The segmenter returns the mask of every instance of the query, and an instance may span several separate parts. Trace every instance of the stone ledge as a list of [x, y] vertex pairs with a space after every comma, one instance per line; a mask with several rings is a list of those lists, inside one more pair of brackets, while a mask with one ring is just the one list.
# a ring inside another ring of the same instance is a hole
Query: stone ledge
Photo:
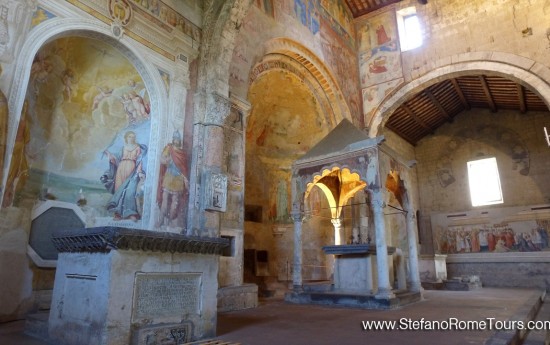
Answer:
[[56, 249], [60, 252], [108, 252], [112, 250], [136, 250], [158, 252], [185, 253], [221, 255], [223, 251], [229, 244], [229, 240], [224, 238], [196, 237], [187, 236], [179, 234], [146, 230], [132, 229], [116, 227], [97, 227], [91, 228], [57, 231], [52, 234], [52, 240]]
[[542, 251], [540, 252], [518, 252], [496, 253], [481, 253], [459, 254], [448, 254], [446, 261], [448, 263], [492, 263], [490, 262], [499, 263], [515, 263], [538, 262], [550, 262], [550, 252]]

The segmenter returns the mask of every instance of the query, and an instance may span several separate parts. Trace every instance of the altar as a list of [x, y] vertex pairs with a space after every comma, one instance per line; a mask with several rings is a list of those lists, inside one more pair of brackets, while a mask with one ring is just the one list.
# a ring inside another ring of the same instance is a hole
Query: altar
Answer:
[[[370, 295], [374, 295], [375, 277], [373, 274], [373, 262], [372, 258], [376, 255], [376, 246], [368, 244], [351, 244], [347, 245], [333, 245], [321, 247], [325, 254], [335, 256], [334, 267], [333, 291]], [[395, 251], [395, 247], [388, 247], [387, 250], [388, 255], [392, 255]]]
[[[421, 299], [421, 287], [419, 274], [416, 212], [418, 199], [413, 188], [415, 177], [410, 170], [417, 162], [407, 161], [391, 148], [384, 144], [384, 136], [371, 138], [347, 120], [343, 120], [330, 133], [305, 154], [292, 164], [292, 216], [294, 223], [294, 245], [293, 290], [285, 296], [286, 301], [293, 303], [310, 303], [381, 309], [392, 308]], [[321, 247], [324, 252], [335, 256], [332, 281], [330, 285], [304, 283], [302, 270], [303, 262], [302, 223], [307, 221], [310, 213], [306, 202], [313, 188], [319, 188], [327, 199], [334, 232], [334, 243]], [[358, 193], [363, 193], [365, 199], [351, 224], [356, 224], [351, 237], [344, 231], [346, 219], [344, 210]], [[399, 212], [400, 224], [389, 222], [387, 216], [394, 212]], [[400, 237], [396, 238], [396, 231]]]

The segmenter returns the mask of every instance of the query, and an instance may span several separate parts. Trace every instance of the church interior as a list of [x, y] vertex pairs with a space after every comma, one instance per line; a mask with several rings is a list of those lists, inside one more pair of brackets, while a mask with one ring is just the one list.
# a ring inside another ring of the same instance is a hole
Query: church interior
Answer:
[[[172, 345], [185, 344], [267, 344], [265, 333], [273, 333], [272, 343], [327, 343], [364, 343], [369, 336], [377, 344], [424, 343], [434, 334], [434, 343], [549, 344], [550, 307], [544, 303], [550, 283], [550, 168], [550, 115], [550, 0], [477, 0], [2, 0], [0, 12], [0, 344]], [[404, 320], [459, 320], [468, 323], [517, 321], [542, 327], [493, 327], [476, 335], [455, 327], [451, 342], [422, 324], [419, 332], [369, 332], [363, 320]]]

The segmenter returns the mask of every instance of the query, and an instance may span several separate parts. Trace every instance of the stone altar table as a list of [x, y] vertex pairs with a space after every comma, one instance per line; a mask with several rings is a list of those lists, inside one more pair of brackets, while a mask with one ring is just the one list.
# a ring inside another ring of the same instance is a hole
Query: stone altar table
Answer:
[[[376, 246], [368, 244], [351, 244], [349, 245], [334, 245], [321, 247], [326, 255], [335, 255], [334, 270], [334, 291], [349, 292], [364, 294], [374, 294], [373, 270], [371, 257], [376, 254]], [[388, 247], [388, 255], [395, 253], [395, 247]]]
[[49, 337], [57, 344], [121, 345], [134, 344], [178, 344], [213, 337], [216, 333], [218, 256], [229, 243], [225, 238], [190, 237], [178, 234], [112, 227], [101, 227], [58, 232], [53, 233], [53, 242], [59, 253], [49, 324]]

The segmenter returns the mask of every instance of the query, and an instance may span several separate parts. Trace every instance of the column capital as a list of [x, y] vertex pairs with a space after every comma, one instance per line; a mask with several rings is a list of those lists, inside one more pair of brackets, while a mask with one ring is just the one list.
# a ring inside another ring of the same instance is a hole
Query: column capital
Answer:
[[291, 217], [294, 222], [302, 222], [304, 218], [303, 214], [299, 211], [294, 211], [291, 213]]
[[335, 228], [340, 228], [342, 224], [342, 219], [340, 218], [333, 218], [332, 217], [331, 222]]

